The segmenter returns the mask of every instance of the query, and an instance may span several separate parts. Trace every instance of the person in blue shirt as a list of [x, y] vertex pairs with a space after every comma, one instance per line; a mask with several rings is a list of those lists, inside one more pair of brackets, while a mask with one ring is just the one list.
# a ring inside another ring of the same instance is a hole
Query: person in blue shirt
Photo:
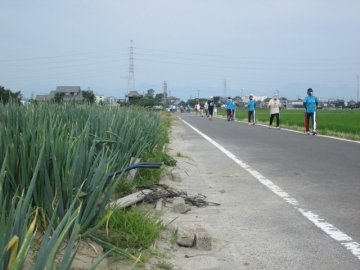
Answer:
[[227, 114], [227, 121], [230, 121], [231, 119], [231, 115], [232, 101], [231, 97], [227, 97], [229, 98], [225, 101], [226, 110]]
[[310, 87], [307, 91], [307, 95], [304, 99], [303, 102], [305, 109], [305, 131], [309, 136], [310, 134], [309, 127], [310, 117], [312, 121], [312, 134], [316, 136], [317, 130], [317, 129], [316, 111], [318, 107], [318, 99], [314, 96], [313, 95], [313, 91]]
[[249, 100], [247, 103], [248, 109], [248, 122], [250, 126], [252, 120], [252, 124], [255, 125], [255, 119], [256, 119], [255, 117], [256, 101], [253, 100], [253, 95], [251, 94], [250, 93]]

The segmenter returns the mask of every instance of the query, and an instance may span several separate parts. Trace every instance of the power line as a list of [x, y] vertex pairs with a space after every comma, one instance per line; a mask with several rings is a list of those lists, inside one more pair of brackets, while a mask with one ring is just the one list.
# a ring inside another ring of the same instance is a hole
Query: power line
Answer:
[[114, 60], [108, 61], [94, 62], [83, 64], [72, 65], [64, 66], [52, 67], [48, 67], [33, 69], [14, 70], [4, 70], [1, 72], [21, 72], [34, 71], [43, 70], [56, 69], [77, 67], [84, 66], [93, 66], [97, 64], [112, 63], [120, 62], [125, 60], [125, 59], [123, 60]]
[[90, 60], [95, 59], [108, 57], [112, 57], [116, 56], [125, 55], [125, 53], [123, 54], [112, 55], [104, 56], [100, 56], [87, 58], [83, 58], [77, 59], [67, 60], [52, 62], [33, 63], [23, 64], [14, 65], [6, 66], [0, 66], [3, 68], [9, 68], [21, 66], [21, 67], [26, 66], [44, 65], [53, 64], [63, 63], [74, 62], [78, 62], [84, 60]]
[[[137, 55], [144, 56], [150, 56], [163, 58], [172, 59], [188, 60], [195, 61], [211, 62], [222, 63], [230, 63], [239, 64], [239, 63], [248, 65], [255, 64], [260, 65], [258, 64], [265, 65], [304, 65], [308, 66], [310, 62], [293, 62], [295, 63], [287, 62], [244, 62], [243, 60], [233, 61], [228, 60], [224, 61], [219, 60], [215, 60], [208, 58], [204, 59], [198, 58], [190, 58], [178, 57], [163, 55], [157, 55], [149, 54], [137, 53]], [[331, 64], [332, 65], [360, 65], [360, 61], [359, 63], [331, 63], [325, 62], [327, 63], [322, 62], [324, 63], [311, 63], [311, 65], [327, 65]], [[254, 58], [254, 60], [265, 60], [267, 59], [261, 58]], [[232, 57], [235, 58], [237, 57]]]
[[360, 57], [339, 58], [302, 58], [304, 57], [298, 58], [282, 58], [276, 57], [278, 58], [260, 57], [252, 57], [244, 56], [224, 55], [205, 54], [197, 53], [193, 53], [185, 52], [173, 51], [163, 50], [151, 49], [138, 47], [135, 49], [141, 50], [154, 51], [170, 53], [178, 54], [193, 55], [202, 56], [221, 57], [221, 58], [226, 57], [233, 58], [235, 57], [243, 59], [284, 59], [291, 60], [289, 59], [298, 60], [352, 60], [356, 59], [360, 60]]
[[16, 59], [4, 60], [0, 60], [0, 62], [7, 62], [24, 61], [35, 60], [46, 59], [57, 58], [73, 56], [85, 55], [89, 54], [100, 53], [112, 51], [117, 51], [121, 49], [115, 49], [111, 50], [97, 51], [84, 53], [72, 54], [65, 55], [49, 56], [44, 57], [28, 58]]
[[265, 68], [261, 67], [257, 68], [246, 66], [241, 67], [237, 66], [226, 66], [206, 65], [190, 63], [170, 62], [164, 61], [150, 60], [138, 58], [136, 59], [142, 61], [156, 63], [171, 64], [180, 65], [191, 66], [206, 67], [223, 68], [236, 69], [257, 70], [264, 70], [291, 71], [302, 71], [300, 70], [307, 71], [339, 71], [358, 70], [358, 68], [317, 68], [319, 69], [313, 68]]

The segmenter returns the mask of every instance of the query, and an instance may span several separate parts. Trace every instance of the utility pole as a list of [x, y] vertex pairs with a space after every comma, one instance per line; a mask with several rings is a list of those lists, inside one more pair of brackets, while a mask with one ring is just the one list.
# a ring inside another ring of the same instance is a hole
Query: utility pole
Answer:
[[129, 63], [128, 70], [129, 68], [128, 75], [128, 93], [131, 91], [135, 91], [136, 89], [134, 73], [134, 65], [133, 48], [133, 41], [132, 39], [130, 44], [129, 51]]
[[167, 101], [166, 103], [167, 97], [167, 83], [168, 82], [164, 81], [163, 92], [163, 101], [165, 108], [167, 105]]
[[224, 97], [228, 96], [227, 95], [226, 91], [227, 93], [226, 88], [227, 82], [225, 77], [224, 82]]
[[199, 99], [199, 94], [200, 90], [196, 90], [198, 91], [198, 101]]

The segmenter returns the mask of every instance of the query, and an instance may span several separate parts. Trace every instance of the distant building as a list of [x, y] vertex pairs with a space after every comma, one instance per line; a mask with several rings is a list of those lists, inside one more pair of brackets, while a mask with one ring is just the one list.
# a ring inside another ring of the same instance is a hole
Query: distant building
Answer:
[[100, 95], [96, 94], [95, 97], [95, 102], [98, 103], [106, 101], [105, 100], [104, 95]]
[[179, 105], [184, 103], [181, 99], [173, 96], [169, 96], [166, 98], [167, 106], [175, 106], [176, 108], [180, 106]]
[[286, 108], [290, 109], [294, 108], [292, 109], [297, 109], [304, 108], [303, 101], [304, 100], [286, 100], [286, 102], [284, 101], [280, 101], [284, 104], [282, 105], [286, 105]]
[[124, 96], [126, 97], [128, 102], [131, 103], [131, 101], [134, 97], [141, 96], [135, 89], [134, 91], [130, 91], [127, 95]]
[[55, 97], [56, 93], [64, 93], [63, 100], [66, 101], [71, 101], [73, 100], [78, 101], [82, 101], [83, 99], [82, 92], [80, 86], [57, 86], [56, 90], [50, 91], [50, 94], [42, 94], [36, 95], [35, 100], [40, 101], [50, 101]]
[[347, 104], [348, 106], [352, 106], [356, 104], [357, 103], [353, 100], [350, 100]]
[[341, 108], [345, 106], [345, 101], [342, 99], [329, 99], [328, 102], [328, 107], [333, 108]]
[[166, 98], [167, 102], [171, 104], [175, 102], [181, 101], [179, 100], [181, 99], [173, 96], [169, 96], [167, 97]]
[[229, 98], [227, 97], [220, 97], [218, 103], [223, 103], [221, 104], [225, 103], [225, 101]]
[[[253, 95], [253, 100], [258, 101], [264, 102], [263, 101], [268, 97], [265, 95], [259, 95], [257, 96]], [[247, 96], [243, 96], [241, 97], [244, 102], [247, 103], [249, 100], [249, 95]]]

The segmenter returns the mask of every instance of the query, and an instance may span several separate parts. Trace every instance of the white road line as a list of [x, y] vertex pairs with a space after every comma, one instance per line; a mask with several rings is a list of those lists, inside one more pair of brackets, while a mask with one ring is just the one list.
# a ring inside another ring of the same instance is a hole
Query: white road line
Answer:
[[245, 163], [237, 158], [236, 156], [209, 137], [185, 121], [181, 119], [182, 121], [199, 134], [211, 143], [226, 155], [256, 178], [257, 180], [268, 188], [277, 195], [282, 198], [288, 203], [294, 206], [295, 209], [297, 210], [305, 217], [324, 232], [342, 245], [355, 256], [360, 260], [360, 243], [354, 242], [352, 238], [321, 218], [317, 215], [311, 211], [300, 208], [297, 199], [291, 198], [289, 194], [284, 191], [278, 186]]

